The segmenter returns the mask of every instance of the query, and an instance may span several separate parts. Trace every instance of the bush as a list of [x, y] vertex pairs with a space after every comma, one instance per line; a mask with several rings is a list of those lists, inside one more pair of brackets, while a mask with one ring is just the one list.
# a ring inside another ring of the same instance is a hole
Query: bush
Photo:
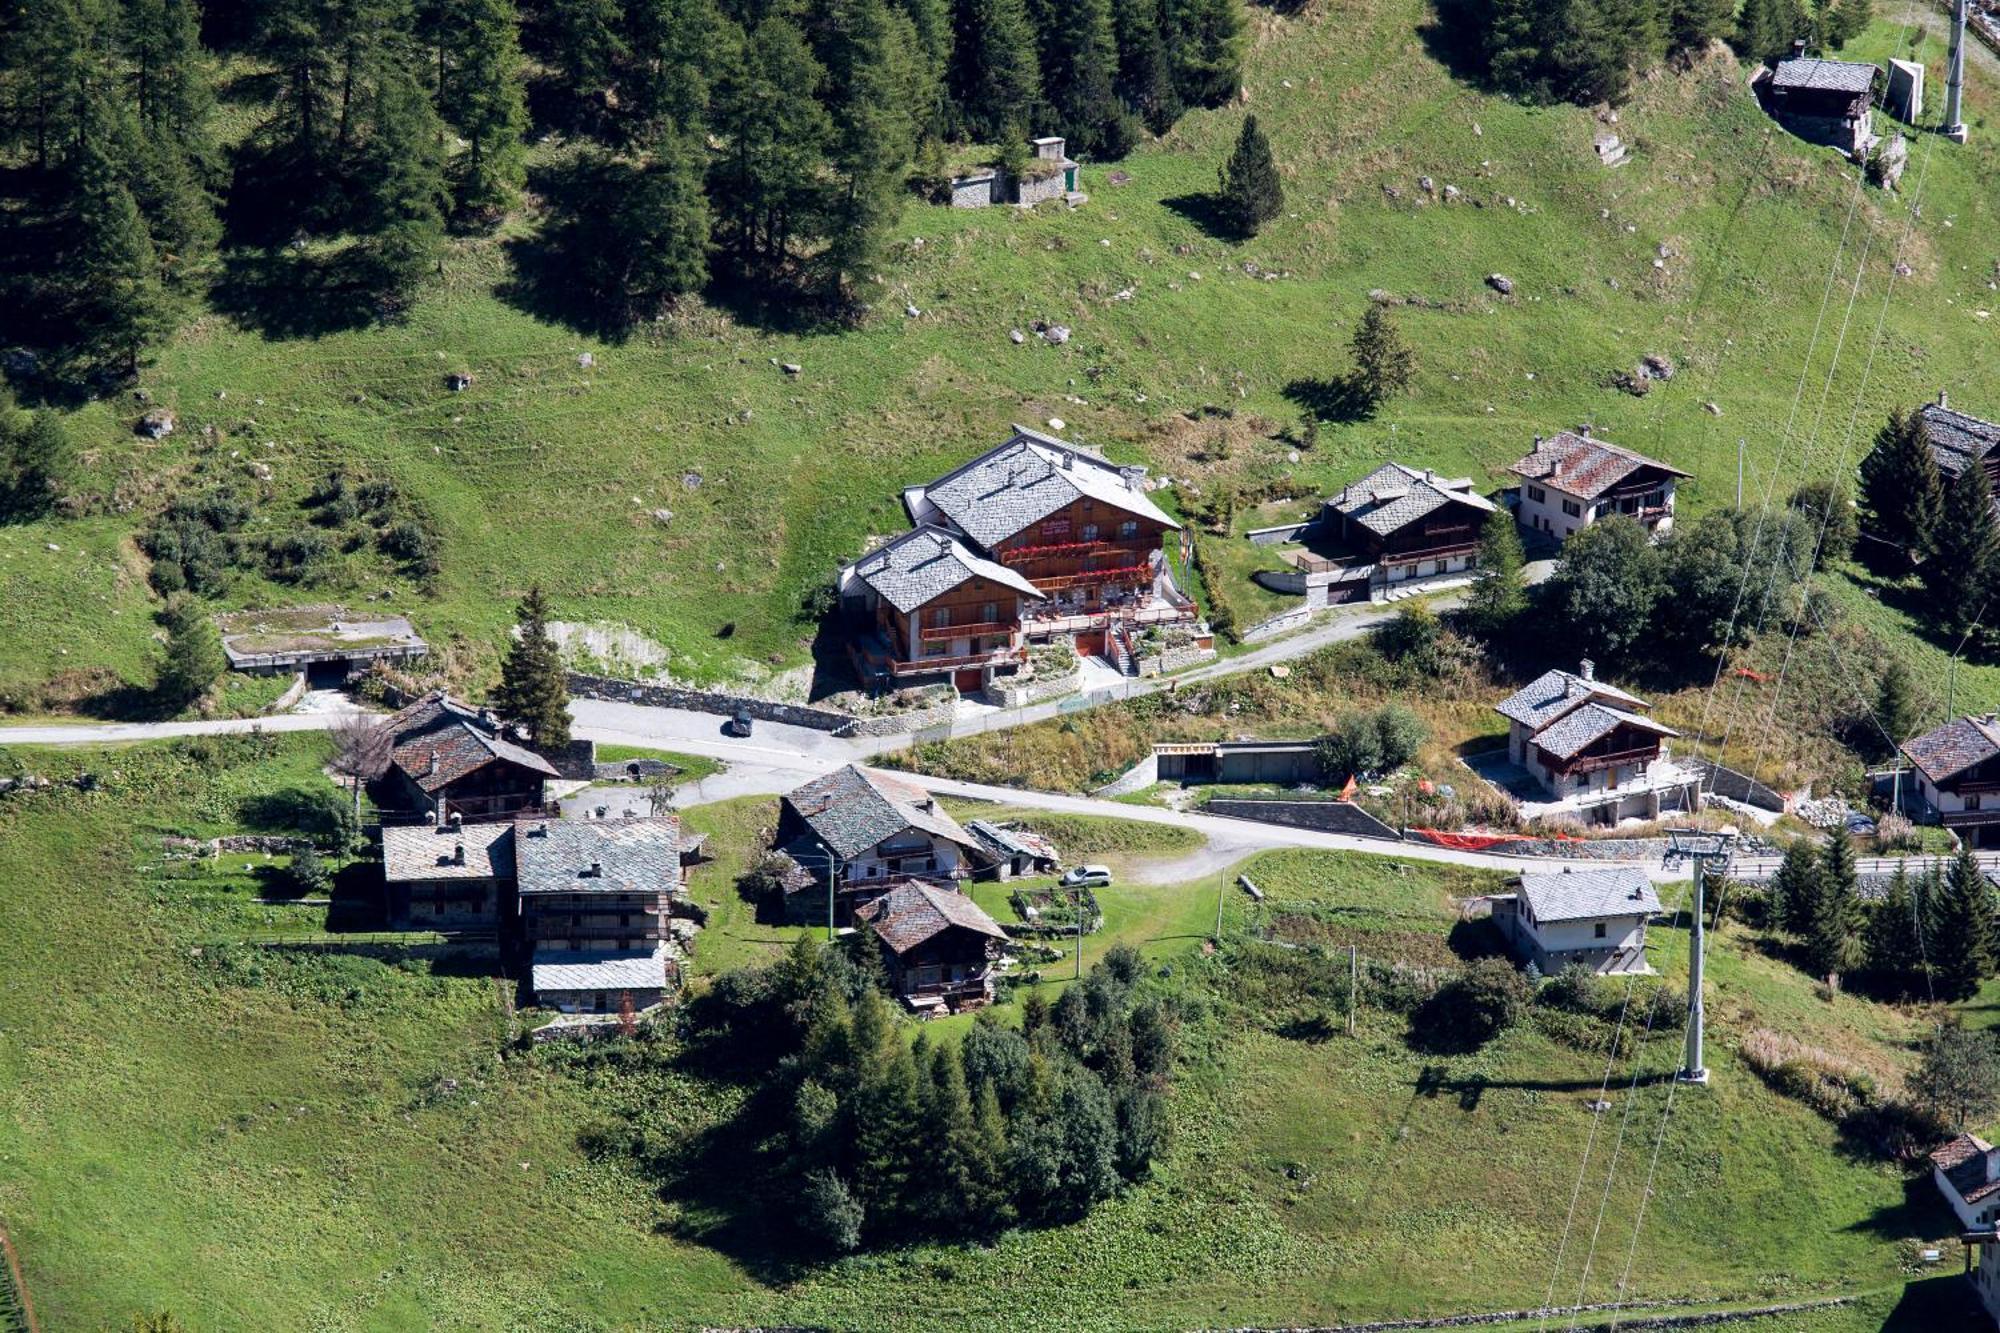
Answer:
[[1415, 1019], [1419, 1035], [1437, 1048], [1472, 1049], [1484, 1044], [1518, 1023], [1529, 1002], [1528, 983], [1510, 962], [1496, 957], [1475, 961], [1461, 975], [1442, 986], [1419, 1011]]
[[294, 890], [300, 894], [309, 895], [320, 893], [328, 887], [331, 881], [331, 873], [314, 845], [308, 841], [293, 853], [289, 870], [289, 879]]
[[310, 528], [303, 528], [270, 539], [266, 546], [266, 568], [271, 578], [297, 584], [309, 581], [320, 573], [331, 554], [330, 544], [322, 533]]
[[1594, 972], [1580, 964], [1573, 963], [1564, 967], [1545, 983], [1535, 998], [1539, 1004], [1575, 1013], [1598, 1014], [1605, 1008], [1603, 984]]

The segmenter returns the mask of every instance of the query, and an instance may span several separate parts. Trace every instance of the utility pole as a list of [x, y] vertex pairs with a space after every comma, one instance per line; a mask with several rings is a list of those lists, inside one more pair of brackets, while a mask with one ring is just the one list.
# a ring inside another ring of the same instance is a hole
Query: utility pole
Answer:
[[1227, 892], [1228, 878], [1225, 874], [1218, 878], [1217, 910], [1214, 937], [1216, 944], [1220, 946], [1222, 935], [1224, 900]]
[[1737, 455], [1737, 474], [1735, 500], [1735, 508], [1740, 512], [1743, 504], [1746, 441], [1743, 437], [1739, 437]]
[[1704, 1085], [1710, 1080], [1704, 1057], [1705, 1015], [1702, 991], [1706, 928], [1705, 892], [1712, 866], [1718, 878], [1726, 874], [1736, 831], [1731, 827], [1715, 834], [1699, 830], [1669, 830], [1670, 852], [1678, 854], [1693, 863], [1692, 917], [1689, 950], [1688, 1015], [1684, 1064], [1676, 1077], [1679, 1081]]
[[1952, 8], [1952, 25], [1947, 67], [1947, 94], [1942, 134], [1954, 142], [1964, 143], [1969, 135], [1961, 117], [1965, 35], [1967, 22], [1967, 0], [1954, 0]]
[[1089, 890], [1083, 886], [1079, 886], [1076, 893], [1075, 906], [1077, 923], [1076, 928], [1075, 977], [1080, 980], [1082, 974], [1083, 941], [1085, 930], [1085, 918], [1086, 910], [1084, 894]]
[[832, 942], [836, 937], [836, 923], [835, 914], [836, 890], [839, 872], [837, 859], [823, 841], [817, 844], [821, 852], [827, 859], [829, 870], [827, 904], [827, 941]]

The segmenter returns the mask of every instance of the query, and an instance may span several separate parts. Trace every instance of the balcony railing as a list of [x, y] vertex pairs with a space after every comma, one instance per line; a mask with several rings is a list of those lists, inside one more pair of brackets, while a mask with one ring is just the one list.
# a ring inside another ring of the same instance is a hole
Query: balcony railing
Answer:
[[1086, 570], [1071, 574], [1052, 576], [1029, 576], [1037, 588], [1045, 591], [1117, 581], [1135, 582], [1152, 578], [1153, 570], [1150, 564]]
[[1996, 804], [1994, 808], [1988, 809], [1948, 812], [1941, 812], [1939, 816], [1941, 823], [1947, 827], [1981, 825], [2000, 822], [2000, 804]]
[[1551, 766], [1555, 771], [1569, 774], [1588, 773], [1629, 763], [1644, 761], [1648, 762], [1659, 757], [1659, 749], [1656, 745], [1595, 755], [1589, 754], [1580, 755], [1567, 762], [1552, 762]]
[[1010, 636], [1019, 629], [1018, 622], [980, 622], [961, 625], [933, 625], [920, 627], [920, 639], [929, 641], [996, 636]]
[[1016, 664], [1025, 662], [1027, 655], [1025, 648], [1009, 648], [990, 652], [948, 657], [925, 657], [908, 660], [897, 659], [890, 662], [888, 669], [897, 676], [924, 674], [931, 672], [973, 666]]
[[1152, 549], [1148, 544], [1104, 539], [1015, 548], [999, 553], [1000, 563], [1010, 566], [1043, 559], [1064, 559], [1081, 557], [1112, 551], [1142, 555]]

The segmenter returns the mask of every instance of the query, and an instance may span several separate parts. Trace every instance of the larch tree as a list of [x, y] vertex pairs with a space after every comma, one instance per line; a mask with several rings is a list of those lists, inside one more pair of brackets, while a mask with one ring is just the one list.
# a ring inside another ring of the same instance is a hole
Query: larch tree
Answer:
[[406, 300], [423, 277], [436, 265], [443, 243], [445, 209], [449, 198], [445, 184], [441, 125], [431, 102], [409, 67], [400, 61], [385, 61], [378, 71], [361, 167], [355, 172], [357, 189], [362, 193], [359, 228], [368, 234], [374, 281], [379, 291]]
[[208, 617], [202, 603], [184, 595], [170, 602], [163, 615], [167, 636], [164, 656], [157, 673], [155, 693], [162, 704], [176, 712], [198, 702], [227, 666], [217, 629]]
[[533, 586], [516, 609], [516, 633], [503, 659], [500, 683], [493, 700], [504, 717], [525, 729], [538, 750], [549, 754], [566, 748], [571, 738], [566, 677], [560, 654], [548, 628], [549, 608], [540, 586]]
[[822, 186], [821, 167], [833, 127], [819, 96], [826, 75], [798, 26], [784, 18], [768, 18], [749, 34], [739, 57], [719, 80], [715, 91], [714, 126], [724, 145], [710, 169], [709, 186], [721, 241], [742, 272], [778, 269], [790, 260], [794, 236], [811, 235]]
[[1934, 894], [1930, 943], [1930, 955], [1940, 994], [1949, 999], [1965, 999], [1974, 993], [1993, 969], [1993, 911], [1989, 886], [1970, 849], [1962, 845]]
[[520, 20], [513, 0], [446, 0], [437, 40], [439, 83], [436, 109], [465, 141], [467, 147], [451, 171], [456, 204], [461, 211], [479, 217], [495, 217], [513, 206], [525, 177], [524, 131], [527, 124], [523, 57], [516, 38]]
[[829, 153], [836, 179], [827, 202], [827, 246], [822, 257], [830, 287], [849, 303], [859, 302], [859, 290], [878, 261], [890, 225], [902, 202], [901, 180], [913, 152], [916, 123], [912, 98], [922, 91], [909, 19], [882, 0], [835, 0], [829, 20], [830, 35], [826, 45], [833, 130]]
[[1165, 40], [1162, 0], [1113, 0], [1113, 22], [1118, 50], [1117, 92], [1122, 100], [1155, 135], [1165, 133], [1180, 116], [1183, 105], [1174, 81], [1173, 65]]
[[1042, 97], [1037, 34], [1029, 18], [1025, 0], [955, 0], [955, 28], [949, 78], [950, 93], [963, 121], [963, 129], [971, 138], [992, 142], [1017, 133], [1029, 123]]
[[1283, 187], [1269, 142], [1253, 114], [1245, 118], [1230, 158], [1221, 170], [1219, 181], [1219, 210], [1233, 230], [1240, 236], [1254, 236], [1265, 224], [1280, 215], [1284, 207]]
[[1241, 68], [1245, 42], [1245, 26], [1241, 0], [1164, 0], [1165, 43], [1174, 63], [1174, 80], [1181, 101], [1188, 106], [1218, 107], [1235, 96], [1242, 79]]
[[1482, 526], [1479, 559], [1482, 575], [1468, 592], [1468, 608], [1479, 632], [1490, 639], [1503, 634], [1527, 606], [1527, 592], [1524, 577], [1525, 557], [1514, 514], [1503, 506], [1496, 507]]
[[172, 301], [161, 280], [159, 258], [143, 216], [114, 154], [123, 139], [117, 107], [103, 94], [92, 97], [85, 112], [89, 123], [68, 163], [67, 247], [64, 278], [75, 353], [83, 363], [135, 373], [144, 349], [170, 334], [178, 321]]
[[1914, 736], [1920, 720], [1913, 676], [1904, 660], [1899, 657], [1890, 657], [1884, 666], [1877, 688], [1875, 716], [1887, 734], [1887, 741], [1893, 745]]
[[1110, 0], [1039, 0], [1031, 10], [1040, 34], [1040, 68], [1050, 119], [1041, 132], [1065, 135], [1073, 152], [1097, 153], [1108, 149], [1119, 156], [1127, 145], [1116, 124], [1121, 113], [1115, 90], [1118, 54]]
[[736, 30], [724, 23], [712, 0], [625, 0], [624, 58], [617, 84], [619, 119], [627, 141], [646, 145], [673, 131], [691, 135], [707, 127], [712, 68], [728, 66]]

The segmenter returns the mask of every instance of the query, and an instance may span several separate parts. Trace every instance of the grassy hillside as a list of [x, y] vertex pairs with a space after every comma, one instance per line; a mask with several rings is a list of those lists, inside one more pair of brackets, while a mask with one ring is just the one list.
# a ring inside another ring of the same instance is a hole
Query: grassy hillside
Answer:
[[[1493, 887], [1488, 878], [1337, 854], [1273, 853], [1245, 867], [1271, 896], [1264, 909], [1227, 894], [1224, 952], [1203, 958], [1216, 884], [1107, 890], [1108, 936], [1143, 945], [1186, 999], [1185, 1065], [1171, 1102], [1174, 1142], [1149, 1181], [1073, 1228], [1003, 1235], [991, 1247], [926, 1247], [801, 1270], [683, 1238], [689, 1206], [616, 1156], [591, 1157], [582, 1131], [628, 1113], [677, 1144], [729, 1113], [737, 1094], [661, 1056], [592, 1064], [506, 1048], [501, 997], [491, 978], [411, 954], [245, 947], [306, 911], [257, 903], [255, 858], [192, 877], [161, 860], [159, 834], [267, 826], [285, 793], [318, 783], [319, 739], [249, 740], [32, 756], [37, 772], [98, 774], [97, 792], [50, 791], [0, 806], [0, 1146], [0, 1204], [46, 1328], [117, 1327], [139, 1310], [170, 1309], [195, 1328], [676, 1328], [716, 1324], [805, 1323], [840, 1328], [1138, 1328], [1281, 1324], [1533, 1305], [1549, 1287], [1607, 1301], [1631, 1253], [1631, 1297], [1747, 1302], [1861, 1292], [1861, 1306], [1761, 1325], [1818, 1332], [1943, 1326], [1920, 1316], [1949, 1286], [1900, 1289], [1920, 1241], [1951, 1232], [1922, 1182], [1849, 1152], [1831, 1126], [1754, 1078], [1732, 1050], [1745, 1031], [1769, 1024], [1896, 1079], [1925, 1018], [1842, 995], [1830, 1001], [1732, 926], [1712, 955], [1712, 1090], [1677, 1095], [1637, 1250], [1631, 1224], [1669, 1085], [1641, 1080], [1625, 1121], [1630, 1074], [1673, 1065], [1675, 1033], [1658, 1030], [1611, 1077], [1612, 1113], [1592, 1119], [1604, 1058], [1524, 1026], [1471, 1055], [1412, 1050], [1401, 1014], [1364, 1006], [1357, 1040], [1319, 1035], [1237, 944], [1264, 928], [1427, 966], [1448, 957], [1458, 897]], [[696, 898], [721, 905], [766, 806], [746, 801], [701, 812], [719, 861], [697, 873]], [[702, 968], [766, 957], [782, 940], [734, 937], [722, 922], [697, 944]], [[1660, 929], [1652, 959], [1672, 974], [1685, 936]], [[1580, 1189], [1579, 1221], [1557, 1266], [1568, 1198]]]
[[[807, 660], [799, 599], [871, 533], [900, 527], [895, 488], [965, 457], [1015, 422], [1063, 418], [1071, 434], [1195, 483], [1296, 474], [1316, 488], [1350, 476], [1385, 454], [1490, 479], [1537, 433], [1590, 418], [1603, 433], [1693, 469], [1696, 508], [1731, 496], [1737, 438], [1747, 439], [1751, 492], [1834, 467], [1888, 406], [1949, 388], [1967, 408], [2000, 412], [1988, 348], [1995, 146], [1977, 128], [1991, 91], [1974, 79], [1972, 145], [1917, 146], [1906, 187], [1924, 192], [1920, 223], [1902, 198], [1853, 191], [1851, 169], [1773, 130], [1726, 61], [1646, 81], [1617, 123], [1635, 158], [1615, 172], [1597, 166], [1588, 111], [1526, 108], [1464, 86], [1426, 52], [1420, 0], [1350, 0], [1282, 16], [1255, 8], [1245, 96], [1272, 136], [1286, 179], [1289, 213], [1247, 244], [1208, 235], [1199, 218], [1243, 108], [1196, 114], [1122, 164], [1130, 184], [1087, 168], [1091, 203], [1075, 213], [955, 212], [910, 201], [863, 329], [818, 335], [763, 331], [699, 306], [614, 344], [543, 319], [512, 277], [507, 240], [537, 219], [454, 244], [442, 277], [400, 325], [322, 329], [312, 311], [208, 313], [160, 353], [142, 387], [181, 414], [178, 434], [154, 444], [130, 434], [139, 406], [123, 395], [78, 410], [88, 516], [0, 529], [0, 691], [87, 669], [126, 682], [149, 677], [153, 606], [130, 535], [174, 490], [236, 475], [267, 496], [258, 524], [279, 531], [303, 522], [299, 501], [332, 466], [391, 480], [444, 534], [443, 572], [420, 588], [367, 550], [337, 555], [326, 578], [303, 591], [244, 577], [227, 601], [386, 599], [409, 610], [461, 677], [482, 678], [518, 592], [539, 579], [566, 618], [627, 623], [668, 648], [676, 671], [703, 680], [762, 674]], [[1368, 423], [1332, 423], [1295, 469], [1279, 436], [1344, 368], [1347, 333], [1373, 288], [1405, 300], [1398, 317], [1423, 359], [1414, 392]], [[1670, 354], [1683, 372], [1644, 401], [1602, 387], [1646, 352]], [[1038, 317], [1075, 329], [1066, 347], [1007, 340]], [[1901, 30], [1879, 23], [1857, 45], [1885, 55]], [[1877, 348], [1872, 333], [1897, 261], [1905, 261]], [[1448, 205], [1418, 191], [1421, 175], [1464, 191]], [[1506, 301], [1482, 283], [1497, 270], [1518, 284]], [[466, 392], [447, 392], [445, 374], [472, 373]], [[1981, 694], [2000, 694], [2000, 675], [1978, 674]]]

